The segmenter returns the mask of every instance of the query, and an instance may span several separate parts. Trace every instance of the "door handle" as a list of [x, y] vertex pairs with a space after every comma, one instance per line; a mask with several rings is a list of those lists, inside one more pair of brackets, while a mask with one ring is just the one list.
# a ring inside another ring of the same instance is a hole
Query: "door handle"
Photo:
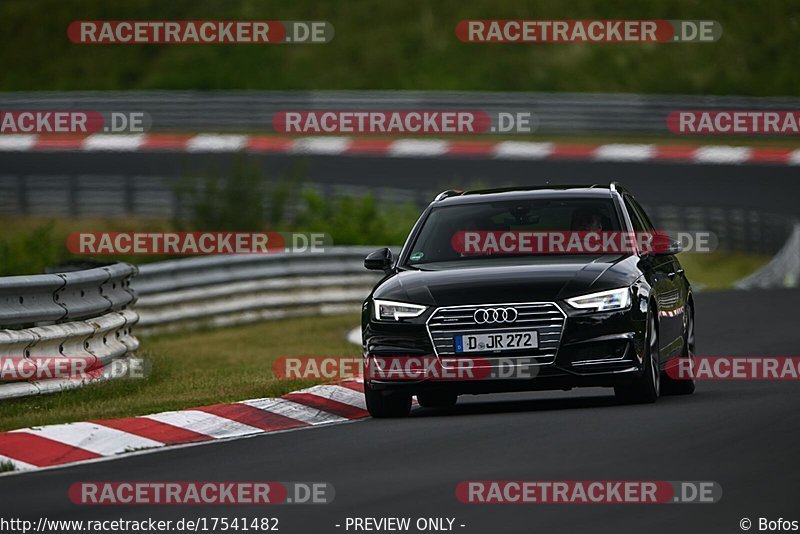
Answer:
[[676, 272], [670, 272], [668, 275], [669, 279], [674, 279], [677, 274]]
[[677, 274], [681, 274], [681, 276], [685, 272], [683, 268], [679, 268], [677, 271]]

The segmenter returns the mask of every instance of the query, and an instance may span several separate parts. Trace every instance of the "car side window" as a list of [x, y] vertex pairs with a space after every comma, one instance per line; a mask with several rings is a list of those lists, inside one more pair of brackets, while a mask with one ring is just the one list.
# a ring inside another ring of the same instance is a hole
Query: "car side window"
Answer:
[[647, 231], [654, 232], [655, 230], [654, 226], [650, 219], [644, 210], [638, 202], [632, 197], [628, 197], [632, 206], [639, 216], [644, 226]]
[[630, 197], [626, 195], [624, 199], [625, 206], [631, 220], [631, 223], [635, 232], [644, 232], [645, 230], [644, 225], [639, 214], [636, 209], [632, 206]]
[[[655, 231], [651, 221], [636, 200], [626, 194], [624, 198], [625, 205], [630, 215], [633, 227], [636, 232], [642, 231], [650, 233], [654, 233]], [[662, 257], [661, 261], [670, 261], [663, 259], [666, 257]]]

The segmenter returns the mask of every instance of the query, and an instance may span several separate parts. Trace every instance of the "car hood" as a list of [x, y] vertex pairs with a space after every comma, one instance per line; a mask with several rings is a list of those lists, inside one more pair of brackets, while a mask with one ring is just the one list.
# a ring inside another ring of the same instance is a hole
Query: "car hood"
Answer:
[[426, 270], [403, 270], [385, 279], [374, 291], [373, 297], [435, 306], [542, 301], [554, 301], [591, 292], [631, 285], [639, 275], [635, 266], [639, 259], [633, 256], [603, 255], [599, 256], [565, 256], [529, 259], [524, 263], [507, 263], [495, 259], [482, 262], [461, 261], [457, 267], [452, 264], [432, 264], [424, 266]]

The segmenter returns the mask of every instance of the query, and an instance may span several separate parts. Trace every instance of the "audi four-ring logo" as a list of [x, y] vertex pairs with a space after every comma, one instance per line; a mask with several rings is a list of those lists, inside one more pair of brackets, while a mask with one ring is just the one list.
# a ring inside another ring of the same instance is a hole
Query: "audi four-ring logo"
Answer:
[[476, 310], [473, 315], [474, 321], [478, 324], [507, 323], [511, 323], [516, 321], [518, 317], [518, 313], [516, 309], [512, 308], [486, 308]]

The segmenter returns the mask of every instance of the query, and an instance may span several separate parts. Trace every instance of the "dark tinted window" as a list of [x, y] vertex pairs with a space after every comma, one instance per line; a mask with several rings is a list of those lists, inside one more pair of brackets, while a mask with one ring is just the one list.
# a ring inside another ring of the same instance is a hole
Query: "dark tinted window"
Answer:
[[[426, 263], [469, 259], [453, 248], [452, 239], [457, 232], [470, 231], [532, 231], [536, 232], [559, 231], [616, 231], [622, 229], [611, 199], [552, 198], [548, 199], [532, 199], [457, 205], [434, 208], [427, 218], [413, 246], [407, 263], [414, 265]], [[492, 257], [503, 257], [499, 254]]]
[[626, 195], [624, 198], [624, 202], [630, 218], [634, 232], [645, 232], [645, 225], [642, 221], [641, 216], [638, 212], [634, 207], [632, 203], [632, 199]]
[[654, 226], [647, 214], [642, 207], [635, 198], [631, 197], [626, 197], [630, 202], [630, 204], [639, 216], [646, 230], [651, 232], [655, 231]]

